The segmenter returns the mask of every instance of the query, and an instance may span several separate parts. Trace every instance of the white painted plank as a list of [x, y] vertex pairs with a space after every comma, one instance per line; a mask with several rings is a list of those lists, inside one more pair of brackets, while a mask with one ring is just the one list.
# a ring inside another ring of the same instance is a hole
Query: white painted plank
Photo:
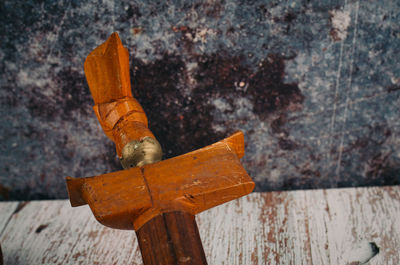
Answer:
[[13, 216], [1, 239], [3, 247], [3, 251], [5, 264], [87, 264], [89, 260], [91, 264], [141, 264], [141, 259], [139, 251], [137, 248], [136, 237], [133, 231], [120, 231], [107, 228], [97, 223], [90, 210], [87, 206], [75, 208], [71, 207], [68, 201], [35, 201], [28, 204], [19, 212]]
[[[47, 260], [52, 259], [54, 264], [62, 263], [63, 257], [70, 246], [75, 243], [76, 238], [72, 236], [70, 229], [79, 231], [84, 216], [89, 217], [91, 216], [84, 211], [78, 211], [71, 216], [68, 212], [70, 207], [66, 201], [36, 201], [29, 203], [22, 209], [18, 213], [14, 214], [1, 238], [5, 264], [40, 264]], [[44, 228], [39, 233], [38, 227]]]
[[[337, 256], [330, 255], [340, 262], [345, 262], [346, 254], [353, 249], [357, 243], [362, 241], [375, 242], [380, 248], [380, 253], [368, 263], [372, 265], [379, 264], [400, 264], [400, 222], [400, 189], [397, 187], [386, 187], [384, 188], [378, 188], [360, 189], [352, 190], [348, 189], [339, 193], [338, 191], [327, 194], [328, 203], [335, 213], [340, 213], [345, 215], [345, 222], [335, 222], [330, 225], [334, 226], [336, 231], [345, 230], [348, 237], [338, 248], [332, 252]], [[339, 196], [343, 201], [340, 206], [336, 202]], [[334, 233], [328, 233], [329, 237], [335, 239]], [[329, 230], [334, 231], [331, 227]], [[341, 229], [337, 227], [341, 225]]]
[[355, 249], [357, 245], [363, 242], [375, 242], [380, 249], [380, 253], [369, 262], [369, 264], [400, 264], [400, 255], [398, 250], [400, 249], [400, 191], [399, 187], [383, 187], [377, 188], [337, 189], [325, 191], [307, 191], [307, 199], [310, 228], [310, 241], [312, 248], [312, 264], [345, 264], [349, 262], [348, 258], [350, 253]]
[[1, 235], [1, 234], [17, 207], [19, 203], [20, 202], [2, 202], [4, 203], [0, 203], [0, 237]]
[[201, 235], [209, 264], [310, 264], [310, 250], [307, 241], [304, 213], [304, 200], [299, 199], [304, 196], [304, 192], [276, 192], [272, 193], [255, 193], [236, 201], [223, 205], [199, 215], [198, 220]]
[[[326, 264], [331, 264], [330, 255], [328, 250], [335, 242], [328, 242], [328, 237], [327, 233], [332, 232], [336, 232], [327, 229], [326, 224], [331, 215], [330, 216], [330, 211], [332, 211], [327, 204], [326, 197], [326, 192], [333, 192], [333, 190], [328, 191], [324, 190], [316, 190], [314, 191], [305, 193], [306, 197], [307, 211], [306, 209], [309, 229], [309, 243], [312, 250], [311, 254], [312, 262], [310, 263], [323, 265]], [[336, 221], [344, 220], [343, 216], [340, 212], [335, 217]], [[346, 238], [345, 234], [340, 234], [337, 232], [335, 233], [339, 235], [344, 239]]]
[[[215, 208], [200, 214], [197, 218], [204, 247], [209, 264], [346, 264], [346, 254], [360, 242], [375, 242], [380, 248], [380, 253], [369, 262], [369, 264], [400, 264], [400, 224], [400, 187], [342, 189], [260, 193], [254, 193], [246, 197]], [[12, 216], [0, 239], [6, 264], [142, 264], [135, 233], [131, 231], [113, 230], [98, 224], [88, 207], [71, 208], [68, 201], [40, 201], [29, 203], [17, 213]], [[0, 203], [0, 208], [12, 213], [15, 209], [15, 204]]]
[[109, 228], [104, 226], [99, 223], [92, 217], [85, 228], [81, 230], [79, 239], [67, 258], [63, 264], [86, 264], [89, 259], [92, 264], [128, 264], [137, 265], [142, 264], [142, 260], [135, 233], [134, 231], [118, 230]]

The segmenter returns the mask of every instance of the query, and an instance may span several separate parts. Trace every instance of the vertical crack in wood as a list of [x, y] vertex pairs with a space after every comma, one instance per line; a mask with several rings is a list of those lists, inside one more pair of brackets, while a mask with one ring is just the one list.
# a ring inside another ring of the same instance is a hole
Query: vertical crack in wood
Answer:
[[167, 241], [169, 249], [170, 249], [170, 253], [174, 254], [173, 255], [173, 258], [176, 264], [178, 264], [177, 254], [176, 252], [176, 248], [174, 247], [174, 243], [171, 236], [169, 229], [167, 220], [166, 219], [165, 214], [162, 214], [162, 218], [166, 233], [167, 237]]
[[140, 167], [141, 174], [143, 178], [147, 190], [151, 201], [152, 207], [154, 207], [154, 203], [151, 191], [147, 180], [144, 173], [145, 169], [142, 167]]

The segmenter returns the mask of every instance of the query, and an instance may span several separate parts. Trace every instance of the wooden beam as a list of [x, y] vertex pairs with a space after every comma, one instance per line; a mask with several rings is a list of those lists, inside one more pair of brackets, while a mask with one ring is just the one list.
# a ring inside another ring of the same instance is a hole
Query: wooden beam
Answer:
[[196, 222], [194, 216], [188, 213], [182, 212], [170, 212], [159, 215], [148, 222], [144, 225], [136, 232], [143, 259], [143, 263], [146, 265], [156, 265], [160, 264], [167, 265], [183, 264], [202, 265], [207, 263]]

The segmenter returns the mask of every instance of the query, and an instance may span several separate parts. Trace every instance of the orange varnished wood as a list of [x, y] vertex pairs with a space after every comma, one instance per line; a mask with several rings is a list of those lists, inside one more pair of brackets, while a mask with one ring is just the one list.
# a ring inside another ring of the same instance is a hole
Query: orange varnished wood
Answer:
[[133, 140], [140, 140], [147, 136], [155, 138], [148, 128], [148, 123], [146, 115], [137, 100], [133, 98], [131, 90], [129, 71], [129, 53], [123, 46], [121, 41], [117, 33], [113, 33], [107, 41], [92, 51], [86, 59], [84, 66], [86, 78], [95, 103], [94, 110], [99, 121], [105, 133], [116, 145], [116, 150], [119, 157], [121, 157], [122, 148], [128, 143]]
[[226, 202], [248, 194], [254, 189], [254, 183], [241, 165], [239, 158], [244, 152], [243, 147], [243, 135], [240, 131], [235, 134], [214, 144], [186, 154], [157, 163], [87, 178], [67, 178], [67, 184], [72, 206], [88, 204], [99, 222], [109, 227], [121, 229], [138, 229], [144, 224], [156, 216], [166, 212], [179, 211], [187, 212], [193, 215]]
[[148, 222], [139, 229], [136, 233], [144, 264], [207, 264], [205, 254], [201, 242], [200, 236], [194, 216], [185, 212], [170, 212], [159, 215]]
[[[203, 265], [207, 263], [205, 257], [194, 216], [200, 212], [250, 193], [256, 186], [238, 160], [244, 155], [244, 137], [242, 132], [237, 132], [231, 136], [214, 144], [174, 158], [155, 163], [92, 177], [75, 179], [70, 177], [66, 179], [71, 206], [89, 205], [96, 219], [101, 223], [112, 228], [136, 230], [143, 258], [144, 264], [184, 264]], [[105, 133], [116, 145], [117, 153], [120, 157], [124, 146], [133, 140], [141, 141], [146, 136], [155, 137], [148, 128], [147, 118], [139, 103], [132, 96], [129, 75], [129, 58], [127, 50], [123, 47], [117, 33], [113, 33], [107, 41], [90, 53], [85, 62], [85, 73], [95, 103], [94, 110]]]
[[129, 54], [126, 48], [124, 48], [120, 39], [117, 33], [113, 33], [106, 42], [99, 46], [90, 53], [84, 64], [84, 69], [88, 84], [94, 100], [95, 104], [107, 103], [127, 97], [132, 98], [129, 69]]

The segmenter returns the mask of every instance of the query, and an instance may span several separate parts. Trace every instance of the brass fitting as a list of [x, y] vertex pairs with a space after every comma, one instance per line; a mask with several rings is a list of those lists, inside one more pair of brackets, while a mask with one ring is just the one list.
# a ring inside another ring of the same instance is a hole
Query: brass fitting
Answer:
[[160, 161], [162, 158], [162, 151], [161, 146], [158, 141], [154, 138], [148, 136], [141, 139], [140, 141], [134, 140], [131, 141], [123, 147], [122, 152], [122, 156], [120, 157], [120, 161], [124, 169], [140, 166], [147, 164], [151, 164]]

